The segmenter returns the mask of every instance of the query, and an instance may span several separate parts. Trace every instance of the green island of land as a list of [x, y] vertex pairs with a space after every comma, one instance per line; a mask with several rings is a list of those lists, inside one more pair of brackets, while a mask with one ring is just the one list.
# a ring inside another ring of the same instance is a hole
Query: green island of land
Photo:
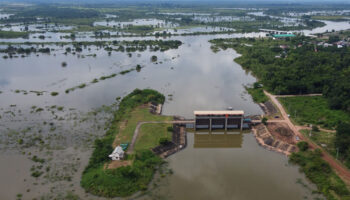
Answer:
[[104, 137], [95, 141], [94, 149], [88, 165], [82, 174], [81, 185], [87, 192], [100, 196], [109, 197], [115, 197], [119, 196], [123, 197], [131, 195], [138, 191], [147, 189], [149, 183], [152, 179], [155, 172], [164, 162], [161, 158], [154, 154], [150, 149], [158, 146], [161, 139], [166, 138], [170, 140], [171, 136], [169, 130], [171, 126], [165, 123], [155, 124], [146, 124], [142, 125], [137, 139], [135, 145], [135, 152], [126, 156], [125, 160], [121, 161], [117, 161], [121, 166], [113, 166], [112, 162], [108, 156], [113, 150], [117, 146], [122, 143], [131, 142], [137, 123], [145, 121], [170, 121], [172, 117], [151, 114], [148, 107], [144, 104], [151, 102], [160, 104], [164, 103], [165, 97], [161, 94], [153, 90], [148, 89], [142, 90], [136, 89], [121, 100], [118, 111], [114, 115], [114, 119]]

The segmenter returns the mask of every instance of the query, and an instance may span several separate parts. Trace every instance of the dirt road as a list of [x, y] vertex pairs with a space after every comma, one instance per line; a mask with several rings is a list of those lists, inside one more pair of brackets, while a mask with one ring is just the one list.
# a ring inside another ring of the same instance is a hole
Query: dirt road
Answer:
[[[280, 120], [288, 124], [290, 128], [300, 139], [305, 141], [309, 143], [310, 147], [314, 149], [318, 148], [322, 150], [323, 155], [323, 159], [330, 164], [330, 165], [343, 180], [345, 182], [349, 184], [350, 182], [350, 172], [343, 164], [336, 160], [327, 152], [308, 138], [303, 136], [299, 131], [299, 129], [292, 123], [287, 114], [284, 108], [281, 104], [277, 99], [276, 97], [282, 97], [280, 96], [276, 96], [264, 91], [264, 92], [272, 101], [277, 107], [280, 111], [282, 116], [283, 116], [284, 120]], [[309, 95], [309, 96], [313, 96], [312, 95]], [[314, 96], [316, 96], [317, 95], [313, 95]]]
[[308, 96], [322, 96], [322, 94], [303, 94], [301, 95], [273, 95], [276, 97], [293, 97]]

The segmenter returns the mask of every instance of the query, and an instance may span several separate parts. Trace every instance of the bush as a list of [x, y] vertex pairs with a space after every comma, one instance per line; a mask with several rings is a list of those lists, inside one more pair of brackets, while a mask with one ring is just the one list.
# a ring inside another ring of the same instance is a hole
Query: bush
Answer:
[[297, 143], [297, 145], [300, 151], [304, 151], [308, 150], [309, 146], [307, 142], [303, 141], [300, 141], [302, 142]]
[[313, 125], [312, 127], [312, 131], [317, 132], [319, 132], [320, 131], [318, 127], [319, 126]]
[[171, 126], [167, 128], [168, 133], [169, 132], [173, 132], [174, 131], [173, 126]]
[[51, 96], [56, 96], [60, 93], [57, 92], [51, 92]]
[[151, 58], [151, 62], [156, 62], [157, 60], [157, 56], [153, 55]]
[[265, 117], [264, 118], [263, 117], [261, 121], [264, 125], [268, 125], [267, 124], [268, 119]]
[[170, 142], [168, 138], [164, 137], [166, 138], [160, 138], [159, 141], [160, 146], [161, 145], [165, 145], [169, 143]]

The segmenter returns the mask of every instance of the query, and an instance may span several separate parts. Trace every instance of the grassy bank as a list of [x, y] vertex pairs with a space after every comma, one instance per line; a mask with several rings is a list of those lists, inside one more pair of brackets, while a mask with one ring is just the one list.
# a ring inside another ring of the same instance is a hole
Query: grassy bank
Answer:
[[308, 124], [319, 125], [325, 128], [334, 129], [340, 122], [345, 121], [350, 121], [350, 115], [342, 110], [336, 110], [330, 109], [328, 104], [327, 99], [321, 96], [301, 96], [299, 97], [293, 97], [279, 98], [279, 100], [290, 115], [291, 119], [298, 124]]
[[[129, 125], [125, 127], [123, 132], [120, 132], [121, 124], [125, 119], [134, 120], [132, 113], [137, 107], [148, 102], [163, 103], [165, 99], [164, 96], [156, 91], [148, 89], [142, 90], [137, 89], [128, 95], [120, 102], [118, 111], [114, 114], [114, 119], [104, 137], [95, 141], [94, 149], [88, 165], [82, 174], [81, 185], [86, 191], [95, 195], [107, 197], [128, 196], [138, 191], [147, 189], [147, 185], [151, 180], [155, 171], [163, 161], [149, 150], [138, 150], [134, 156], [128, 156], [130, 160], [133, 157], [133, 162], [131, 166], [126, 166], [115, 169], [105, 169], [104, 165], [109, 162], [108, 156], [113, 150], [112, 145], [117, 135], [120, 134], [130, 135], [136, 126], [132, 121], [128, 122]], [[137, 115], [138, 116], [149, 116], [147, 111], [141, 109]]]
[[269, 100], [267, 96], [264, 93], [263, 88], [247, 87], [246, 88], [247, 92], [252, 96], [254, 102], [259, 103], [263, 103]]
[[311, 151], [306, 148], [304, 151], [300, 151], [291, 155], [289, 159], [291, 163], [297, 164], [301, 166], [301, 171], [305, 173], [305, 174], [312, 182], [316, 184], [317, 188], [317, 192], [322, 193], [328, 200], [343, 199], [349, 199], [349, 192], [345, 184], [335, 173], [331, 168], [328, 163], [327, 163], [322, 159], [320, 150]]

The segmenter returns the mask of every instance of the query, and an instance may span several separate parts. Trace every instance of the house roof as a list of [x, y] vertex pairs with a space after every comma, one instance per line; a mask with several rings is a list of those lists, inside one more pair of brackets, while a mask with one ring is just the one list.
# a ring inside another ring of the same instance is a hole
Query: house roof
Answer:
[[272, 36], [276, 38], [289, 37], [294, 37], [297, 35], [291, 34], [275, 34]]
[[121, 146], [117, 146], [112, 153], [113, 154], [119, 154], [124, 153], [124, 152]]

